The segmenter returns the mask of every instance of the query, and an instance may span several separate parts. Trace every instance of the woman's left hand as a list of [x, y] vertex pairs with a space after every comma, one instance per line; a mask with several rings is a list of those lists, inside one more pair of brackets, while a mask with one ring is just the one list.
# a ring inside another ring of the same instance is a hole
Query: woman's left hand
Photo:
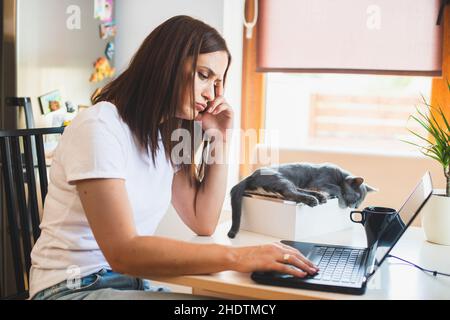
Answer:
[[204, 112], [198, 114], [198, 116], [194, 119], [197, 121], [202, 121], [202, 130], [215, 129], [220, 131], [224, 139], [226, 139], [227, 129], [231, 129], [233, 125], [233, 118], [234, 114], [232, 108], [226, 101], [222, 94], [222, 90], [217, 90], [218, 94], [214, 100], [210, 102]]

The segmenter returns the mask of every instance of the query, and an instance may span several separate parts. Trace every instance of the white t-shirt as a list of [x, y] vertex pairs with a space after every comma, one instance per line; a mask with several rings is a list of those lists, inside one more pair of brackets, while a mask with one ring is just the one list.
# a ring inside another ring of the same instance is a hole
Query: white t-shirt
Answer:
[[125, 180], [126, 188], [133, 211], [133, 216], [137, 231], [141, 235], [152, 235], [169, 206], [171, 198], [171, 191], [174, 169], [165, 156], [163, 143], [159, 134], [159, 148], [154, 167], [150, 153], [141, 152], [128, 126], [121, 119], [114, 104], [101, 102], [80, 113], [66, 129], [56, 149], [50, 170], [48, 193], [45, 201], [43, 217], [40, 227], [41, 234], [32, 251], [32, 263], [30, 279], [30, 297], [42, 290], [78, 275], [82, 277], [93, 273], [103, 268], [110, 268], [95, 239], [84, 212], [74, 181], [92, 178], [117, 178]]

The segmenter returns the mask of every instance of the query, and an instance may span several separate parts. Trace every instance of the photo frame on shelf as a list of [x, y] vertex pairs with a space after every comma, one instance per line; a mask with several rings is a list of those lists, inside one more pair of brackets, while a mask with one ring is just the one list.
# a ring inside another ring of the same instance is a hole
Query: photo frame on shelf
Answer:
[[107, 39], [111, 37], [115, 37], [117, 32], [117, 27], [114, 21], [106, 23], [99, 24], [100, 39]]
[[94, 3], [94, 19], [98, 19], [102, 22], [111, 22], [113, 18], [113, 16], [114, 0], [95, 0]]
[[62, 108], [63, 104], [61, 95], [59, 90], [55, 90], [38, 97], [39, 102], [42, 114], [47, 114], [51, 112], [56, 111]]

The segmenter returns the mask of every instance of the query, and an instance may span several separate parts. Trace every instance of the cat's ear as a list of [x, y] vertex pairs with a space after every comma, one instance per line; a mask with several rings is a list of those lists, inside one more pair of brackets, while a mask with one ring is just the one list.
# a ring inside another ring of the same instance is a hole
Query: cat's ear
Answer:
[[344, 179], [353, 187], [356, 188], [358, 188], [363, 184], [364, 180], [362, 177], [348, 176]]
[[365, 185], [367, 192], [378, 192], [379, 190], [379, 189], [369, 186], [371, 185], [366, 184]]

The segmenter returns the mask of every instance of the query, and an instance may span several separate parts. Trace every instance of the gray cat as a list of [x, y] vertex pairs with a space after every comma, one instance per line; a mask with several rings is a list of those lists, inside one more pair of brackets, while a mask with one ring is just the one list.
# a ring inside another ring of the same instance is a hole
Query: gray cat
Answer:
[[328, 198], [338, 198], [339, 207], [344, 208], [348, 207], [353, 208], [357, 208], [363, 201], [368, 192], [376, 191], [376, 189], [364, 183], [364, 178], [355, 176], [333, 164], [327, 163], [322, 164], [300, 163], [289, 163], [275, 166], [260, 168], [237, 184], [231, 189], [232, 221], [232, 225], [228, 235], [230, 238], [234, 238], [239, 230], [241, 219], [242, 197], [247, 193], [262, 193], [305, 204], [311, 207], [313, 207], [326, 202]]

